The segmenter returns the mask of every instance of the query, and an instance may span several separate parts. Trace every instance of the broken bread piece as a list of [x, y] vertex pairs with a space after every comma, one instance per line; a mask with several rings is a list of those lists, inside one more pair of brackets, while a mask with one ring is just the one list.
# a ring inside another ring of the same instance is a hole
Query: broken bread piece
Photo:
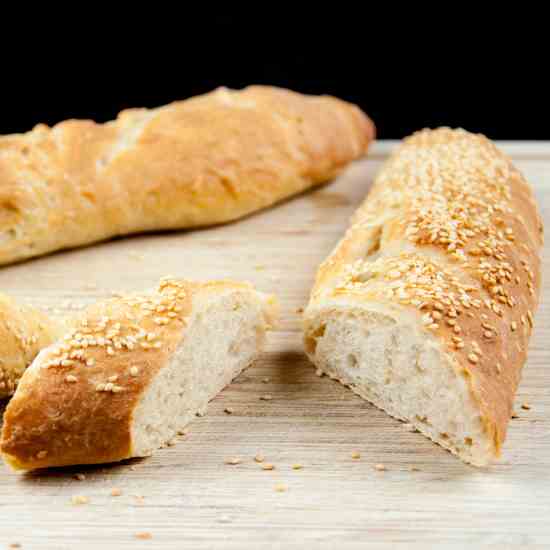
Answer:
[[33, 307], [21, 304], [4, 294], [0, 294], [0, 399], [7, 398], [13, 394], [25, 370], [41, 350], [54, 342], [62, 334], [63, 328], [62, 324], [50, 318], [46, 315]]
[[460, 130], [442, 129], [421, 131], [406, 139], [382, 168], [367, 199], [356, 213], [346, 235], [320, 268], [305, 316], [305, 349], [319, 371], [341, 381], [353, 391], [395, 417], [408, 421], [419, 431], [470, 464], [483, 467], [500, 454], [527, 351], [540, 289], [542, 223], [530, 186], [510, 160], [485, 137]]
[[154, 450], [164, 446], [198, 414], [203, 414], [209, 401], [257, 358], [276, 312], [276, 302], [273, 298], [256, 291], [248, 284], [225, 281], [198, 283], [166, 278], [153, 291], [114, 298], [91, 306], [64, 337], [41, 352], [22, 378], [17, 391], [6, 409], [0, 446], [5, 461], [14, 468], [23, 470], [66, 465], [103, 463], [151, 455]]

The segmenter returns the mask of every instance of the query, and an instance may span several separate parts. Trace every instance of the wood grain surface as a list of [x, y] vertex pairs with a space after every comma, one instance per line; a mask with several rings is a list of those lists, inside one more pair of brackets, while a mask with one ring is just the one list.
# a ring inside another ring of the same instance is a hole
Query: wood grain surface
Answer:
[[[350, 216], [368, 190], [372, 177], [394, 143], [379, 143], [367, 160], [355, 164], [335, 182], [236, 223], [217, 228], [132, 237], [43, 258], [0, 269], [0, 290], [58, 316], [66, 316], [113, 292], [147, 288], [165, 274], [197, 279], [226, 278], [250, 280], [262, 290], [278, 294], [282, 305], [282, 319], [261, 360], [211, 402], [207, 416], [195, 420], [187, 435], [151, 458], [103, 467], [76, 468], [18, 476], [0, 464], [0, 549], [15, 544], [34, 549], [162, 548], [173, 549], [353, 548], [472, 547], [487, 544], [501, 548], [550, 547], [550, 276], [544, 277], [543, 297], [516, 406], [519, 418], [512, 420], [502, 460], [490, 468], [479, 470], [464, 464], [417, 433], [368, 404], [337, 383], [317, 376], [302, 351], [298, 308], [305, 306], [316, 268], [343, 233]], [[546, 225], [550, 229], [550, 143], [503, 144], [509, 152], [534, 186]], [[260, 452], [275, 469], [263, 470], [253, 457]], [[70, 500], [76, 496], [89, 497], [86, 504], [75, 505]], [[544, 273], [550, 273], [550, 254], [544, 254]], [[243, 459], [239, 465], [223, 464], [231, 456]], [[385, 464], [386, 471], [375, 470], [375, 464]], [[112, 489], [120, 489], [121, 496], [111, 496]]]

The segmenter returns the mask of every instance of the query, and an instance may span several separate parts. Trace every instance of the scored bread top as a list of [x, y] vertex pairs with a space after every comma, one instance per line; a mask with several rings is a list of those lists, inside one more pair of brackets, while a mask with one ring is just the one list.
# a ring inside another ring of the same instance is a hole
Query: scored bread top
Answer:
[[232, 290], [253, 291], [249, 284], [229, 282], [196, 283], [173, 279], [163, 279], [157, 288], [150, 293], [132, 294], [107, 300], [90, 307], [63, 338], [42, 352], [24, 375], [16, 393], [6, 409], [2, 434], [1, 450], [7, 462], [16, 468], [30, 469], [79, 463], [98, 463], [120, 460], [131, 455], [131, 423], [133, 413], [144, 390], [169, 359], [182, 337], [187, 321], [193, 310], [193, 299], [199, 295], [222, 293]]
[[406, 139], [382, 168], [368, 197], [353, 217], [352, 225], [333, 253], [320, 268], [312, 294], [311, 307], [327, 296], [348, 295], [359, 301], [378, 301], [416, 310], [422, 327], [440, 339], [468, 380], [481, 412], [484, 424], [498, 454], [512, 410], [513, 400], [525, 359], [540, 287], [540, 249], [542, 242], [542, 224], [530, 187], [511, 161], [485, 137], [464, 131], [443, 129], [421, 131]]
[[13, 394], [25, 369], [29, 366], [41, 349], [49, 345], [59, 337], [63, 329], [62, 325], [34, 308], [17, 303], [6, 295], [0, 294], [0, 400]]
[[374, 125], [356, 106], [328, 96], [308, 96], [273, 87], [252, 86], [240, 91], [221, 88], [214, 92], [154, 109], [132, 109], [121, 112], [115, 121], [100, 124], [87, 120], [68, 120], [51, 128], [40, 124], [27, 134], [0, 136], [0, 265], [63, 248], [78, 246], [111, 237], [140, 231], [181, 228], [231, 221], [333, 177], [351, 161], [364, 155], [374, 136]]

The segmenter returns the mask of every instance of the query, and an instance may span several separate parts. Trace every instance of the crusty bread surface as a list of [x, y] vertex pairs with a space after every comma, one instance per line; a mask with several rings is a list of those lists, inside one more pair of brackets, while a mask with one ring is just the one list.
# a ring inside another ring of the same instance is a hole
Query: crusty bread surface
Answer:
[[460, 130], [442, 129], [421, 131], [406, 139], [378, 173], [371, 192], [356, 213], [346, 234], [319, 270], [304, 317], [306, 351], [320, 371], [346, 384], [355, 392], [396, 417], [411, 422], [414, 427], [467, 462], [482, 467], [500, 454], [526, 354], [540, 289], [540, 251], [543, 227], [530, 186], [510, 160], [485, 137]]
[[29, 366], [41, 349], [45, 348], [56, 340], [62, 332], [63, 328], [61, 324], [51, 319], [46, 315], [32, 307], [17, 303], [12, 298], [0, 293], [0, 400], [13, 394], [25, 369]]
[[114, 298], [91, 306], [62, 338], [41, 352], [23, 376], [16, 392], [5, 411], [0, 450], [6, 462], [16, 469], [30, 470], [43, 467], [111, 462], [133, 457], [150, 455], [154, 450], [167, 444], [183, 429], [196, 414], [203, 414], [209, 401], [258, 356], [276, 312], [275, 298], [256, 292], [250, 285], [226, 281], [205, 283], [197, 283], [174, 279], [163, 279], [157, 288], [150, 292]]
[[210, 93], [154, 109], [132, 109], [121, 112], [115, 121], [99, 124], [86, 120], [68, 120], [49, 128], [41, 123], [28, 133], [0, 137], [0, 264], [6, 264], [61, 249], [80, 246], [115, 236], [145, 231], [179, 229], [227, 222], [239, 218], [334, 177], [351, 161], [364, 155], [374, 136], [374, 125], [356, 106], [328, 96], [307, 96], [274, 87], [252, 86], [240, 91], [222, 88]]

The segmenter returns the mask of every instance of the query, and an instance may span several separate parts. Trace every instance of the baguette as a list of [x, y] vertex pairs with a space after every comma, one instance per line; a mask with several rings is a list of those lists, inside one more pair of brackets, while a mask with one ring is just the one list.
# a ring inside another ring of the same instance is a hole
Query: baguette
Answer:
[[359, 108], [335, 98], [307, 96], [274, 87], [251, 86], [239, 92], [221, 88], [211, 93], [151, 110], [133, 109], [121, 112], [115, 121], [99, 124], [85, 120], [68, 120], [50, 128], [41, 124], [26, 134], [0, 137], [0, 265], [71, 247], [75, 247], [130, 233], [187, 228], [222, 223], [237, 219], [334, 177], [351, 161], [363, 155], [374, 136], [374, 125]]
[[0, 400], [13, 394], [25, 369], [29, 366], [41, 349], [45, 348], [56, 340], [62, 332], [63, 328], [61, 324], [53, 320], [34, 308], [16, 303], [12, 298], [0, 293]]
[[151, 292], [110, 299], [90, 307], [63, 338], [41, 352], [23, 376], [16, 392], [5, 412], [0, 448], [5, 461], [15, 469], [29, 470], [46, 467], [113, 462], [132, 457], [148, 456], [156, 449], [170, 443], [176, 434], [197, 414], [203, 414], [209, 401], [258, 356], [276, 309], [275, 299], [255, 291], [250, 285], [231, 282], [194, 283], [175, 279], [163, 279], [157, 288]]
[[366, 201], [355, 214], [348, 232], [320, 268], [305, 315], [305, 345], [308, 355], [319, 370], [349, 386], [353, 391], [395, 417], [410, 422], [420, 432], [469, 463], [482, 467], [500, 454], [526, 354], [540, 289], [540, 251], [543, 227], [530, 187], [508, 158], [485, 137], [460, 130], [441, 129], [425, 130], [410, 136], [382, 168]]

